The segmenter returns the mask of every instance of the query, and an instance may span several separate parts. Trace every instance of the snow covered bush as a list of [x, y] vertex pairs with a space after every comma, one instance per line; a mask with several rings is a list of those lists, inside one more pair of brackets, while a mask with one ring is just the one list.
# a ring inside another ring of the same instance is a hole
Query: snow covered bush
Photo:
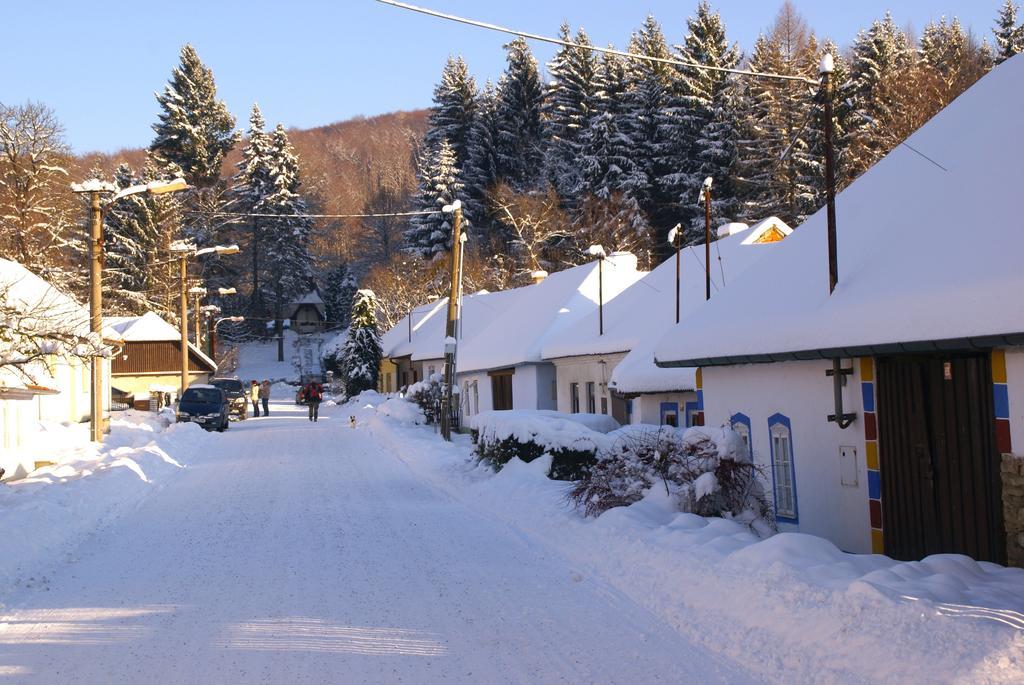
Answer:
[[667, 493], [676, 497], [680, 510], [705, 516], [723, 516], [748, 522], [761, 521], [769, 522], [771, 514], [759, 477], [760, 471], [750, 460], [740, 437], [728, 427], [713, 436], [700, 429], [693, 428], [683, 431], [667, 426], [629, 426], [609, 434], [593, 465], [570, 491], [568, 499], [588, 516], [596, 516], [611, 508], [629, 505], [640, 500], [651, 487], [664, 487]]
[[418, 406], [422, 411], [428, 424], [435, 424], [440, 416], [440, 407], [442, 396], [443, 380], [440, 374], [434, 373], [424, 380], [411, 384], [406, 391], [406, 399]]
[[604, 441], [604, 435], [588, 428], [580, 423], [559, 417], [558, 412], [516, 411], [490, 411], [473, 416], [470, 423], [476, 445], [475, 452], [480, 460], [498, 470], [512, 459], [516, 458], [528, 463], [545, 454], [551, 455], [552, 461], [548, 477], [557, 480], [573, 480], [583, 477], [595, 462], [598, 449]]

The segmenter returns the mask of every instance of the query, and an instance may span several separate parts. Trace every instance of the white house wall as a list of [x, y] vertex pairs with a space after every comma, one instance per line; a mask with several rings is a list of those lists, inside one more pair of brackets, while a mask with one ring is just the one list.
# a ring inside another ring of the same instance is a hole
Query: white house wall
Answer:
[[631, 407], [630, 422], [634, 424], [641, 424], [662, 425], [662, 405], [673, 405], [677, 408], [680, 426], [690, 426], [686, 419], [688, 406], [696, 408], [697, 396], [695, 392], [671, 393], [643, 394], [631, 399]]
[[568, 413], [572, 411], [570, 387], [572, 383], [578, 383], [580, 395], [580, 411], [587, 412], [586, 386], [589, 381], [595, 384], [595, 413], [601, 413], [601, 398], [605, 399], [608, 414], [611, 414], [611, 396], [608, 390], [607, 383], [616, 365], [624, 358], [626, 352], [601, 355], [589, 355], [557, 358], [552, 360], [556, 369], [557, 393], [556, 410]]
[[1009, 413], [1011, 443], [1014, 454], [1024, 454], [1024, 350], [1010, 349], [1005, 352]]
[[[848, 379], [843, 391], [844, 412], [856, 412], [859, 420], [843, 431], [825, 418], [834, 412], [832, 379], [824, 374], [832, 365], [827, 361], [809, 361], [703, 368], [703, 394], [706, 426], [727, 425], [734, 415], [742, 414], [749, 418], [754, 461], [764, 467], [768, 493], [772, 492], [772, 462], [768, 418], [779, 415], [789, 418], [797, 510], [797, 523], [779, 523], [780, 530], [804, 532], [826, 537], [846, 551], [868, 554], [872, 550], [868, 506], [868, 487], [859, 363], [855, 360], [843, 360], [843, 368], [854, 367], [854, 375]], [[855, 469], [846, 474], [856, 473], [856, 484], [843, 485], [840, 452], [843, 447], [853, 449]], [[1019, 370], [1024, 373], [1024, 362]]]

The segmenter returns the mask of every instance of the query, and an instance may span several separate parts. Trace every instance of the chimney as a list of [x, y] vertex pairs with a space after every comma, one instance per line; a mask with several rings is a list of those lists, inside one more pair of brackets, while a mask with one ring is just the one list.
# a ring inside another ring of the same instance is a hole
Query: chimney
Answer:
[[544, 281], [547, 276], [549, 275], [547, 271], [543, 270], [539, 270], [531, 272], [530, 276], [532, 281], [534, 285], [539, 284]]

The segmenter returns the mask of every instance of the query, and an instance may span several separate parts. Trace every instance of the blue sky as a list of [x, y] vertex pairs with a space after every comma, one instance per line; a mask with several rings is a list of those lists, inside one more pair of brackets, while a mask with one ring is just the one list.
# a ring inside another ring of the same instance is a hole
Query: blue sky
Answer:
[[[24, 0], [6, 6], [7, 31], [0, 41], [0, 102], [42, 101], [55, 109], [76, 152], [148, 145], [157, 111], [153, 93], [164, 86], [182, 43], [192, 42], [205, 62], [213, 68], [221, 95], [242, 125], [253, 102], [258, 101], [268, 121], [292, 127], [312, 127], [352, 117], [427, 106], [444, 61], [450, 53], [463, 54], [480, 82], [501, 74], [504, 56], [501, 46], [509, 37], [402, 11], [370, 0], [267, 2], [259, 0], [176, 0], [170, 3]], [[417, 4], [538, 33], [555, 34], [562, 20], [585, 27], [595, 43], [625, 45], [632, 30], [651, 12], [661, 22], [670, 41], [679, 42], [685, 33], [685, 21], [697, 0], [518, 0], [498, 3], [467, 0], [413, 0]], [[847, 45], [859, 30], [890, 8], [899, 23], [919, 29], [932, 19], [956, 15], [979, 35], [988, 36], [1001, 0], [966, 0], [850, 1], [794, 0], [797, 8], [815, 31]], [[730, 37], [747, 50], [759, 32], [771, 23], [781, 2], [754, 0], [713, 0], [726, 22]], [[552, 46], [533, 46], [542, 63], [551, 56]]]

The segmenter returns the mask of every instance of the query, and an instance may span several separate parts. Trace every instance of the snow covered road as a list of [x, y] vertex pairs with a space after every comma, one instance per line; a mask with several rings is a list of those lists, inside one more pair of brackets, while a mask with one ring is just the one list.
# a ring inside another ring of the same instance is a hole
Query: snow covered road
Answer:
[[129, 513], [95, 532], [40, 586], [4, 595], [9, 603], [0, 619], [0, 682], [318, 682], [615, 683], [750, 682], [753, 676], [685, 641], [674, 629], [608, 585], [582, 572], [543, 544], [458, 502], [412, 473], [395, 455], [325, 406], [320, 423], [308, 423], [301, 408], [275, 403], [271, 417], [234, 424], [226, 434], [208, 436], [209, 453]]

